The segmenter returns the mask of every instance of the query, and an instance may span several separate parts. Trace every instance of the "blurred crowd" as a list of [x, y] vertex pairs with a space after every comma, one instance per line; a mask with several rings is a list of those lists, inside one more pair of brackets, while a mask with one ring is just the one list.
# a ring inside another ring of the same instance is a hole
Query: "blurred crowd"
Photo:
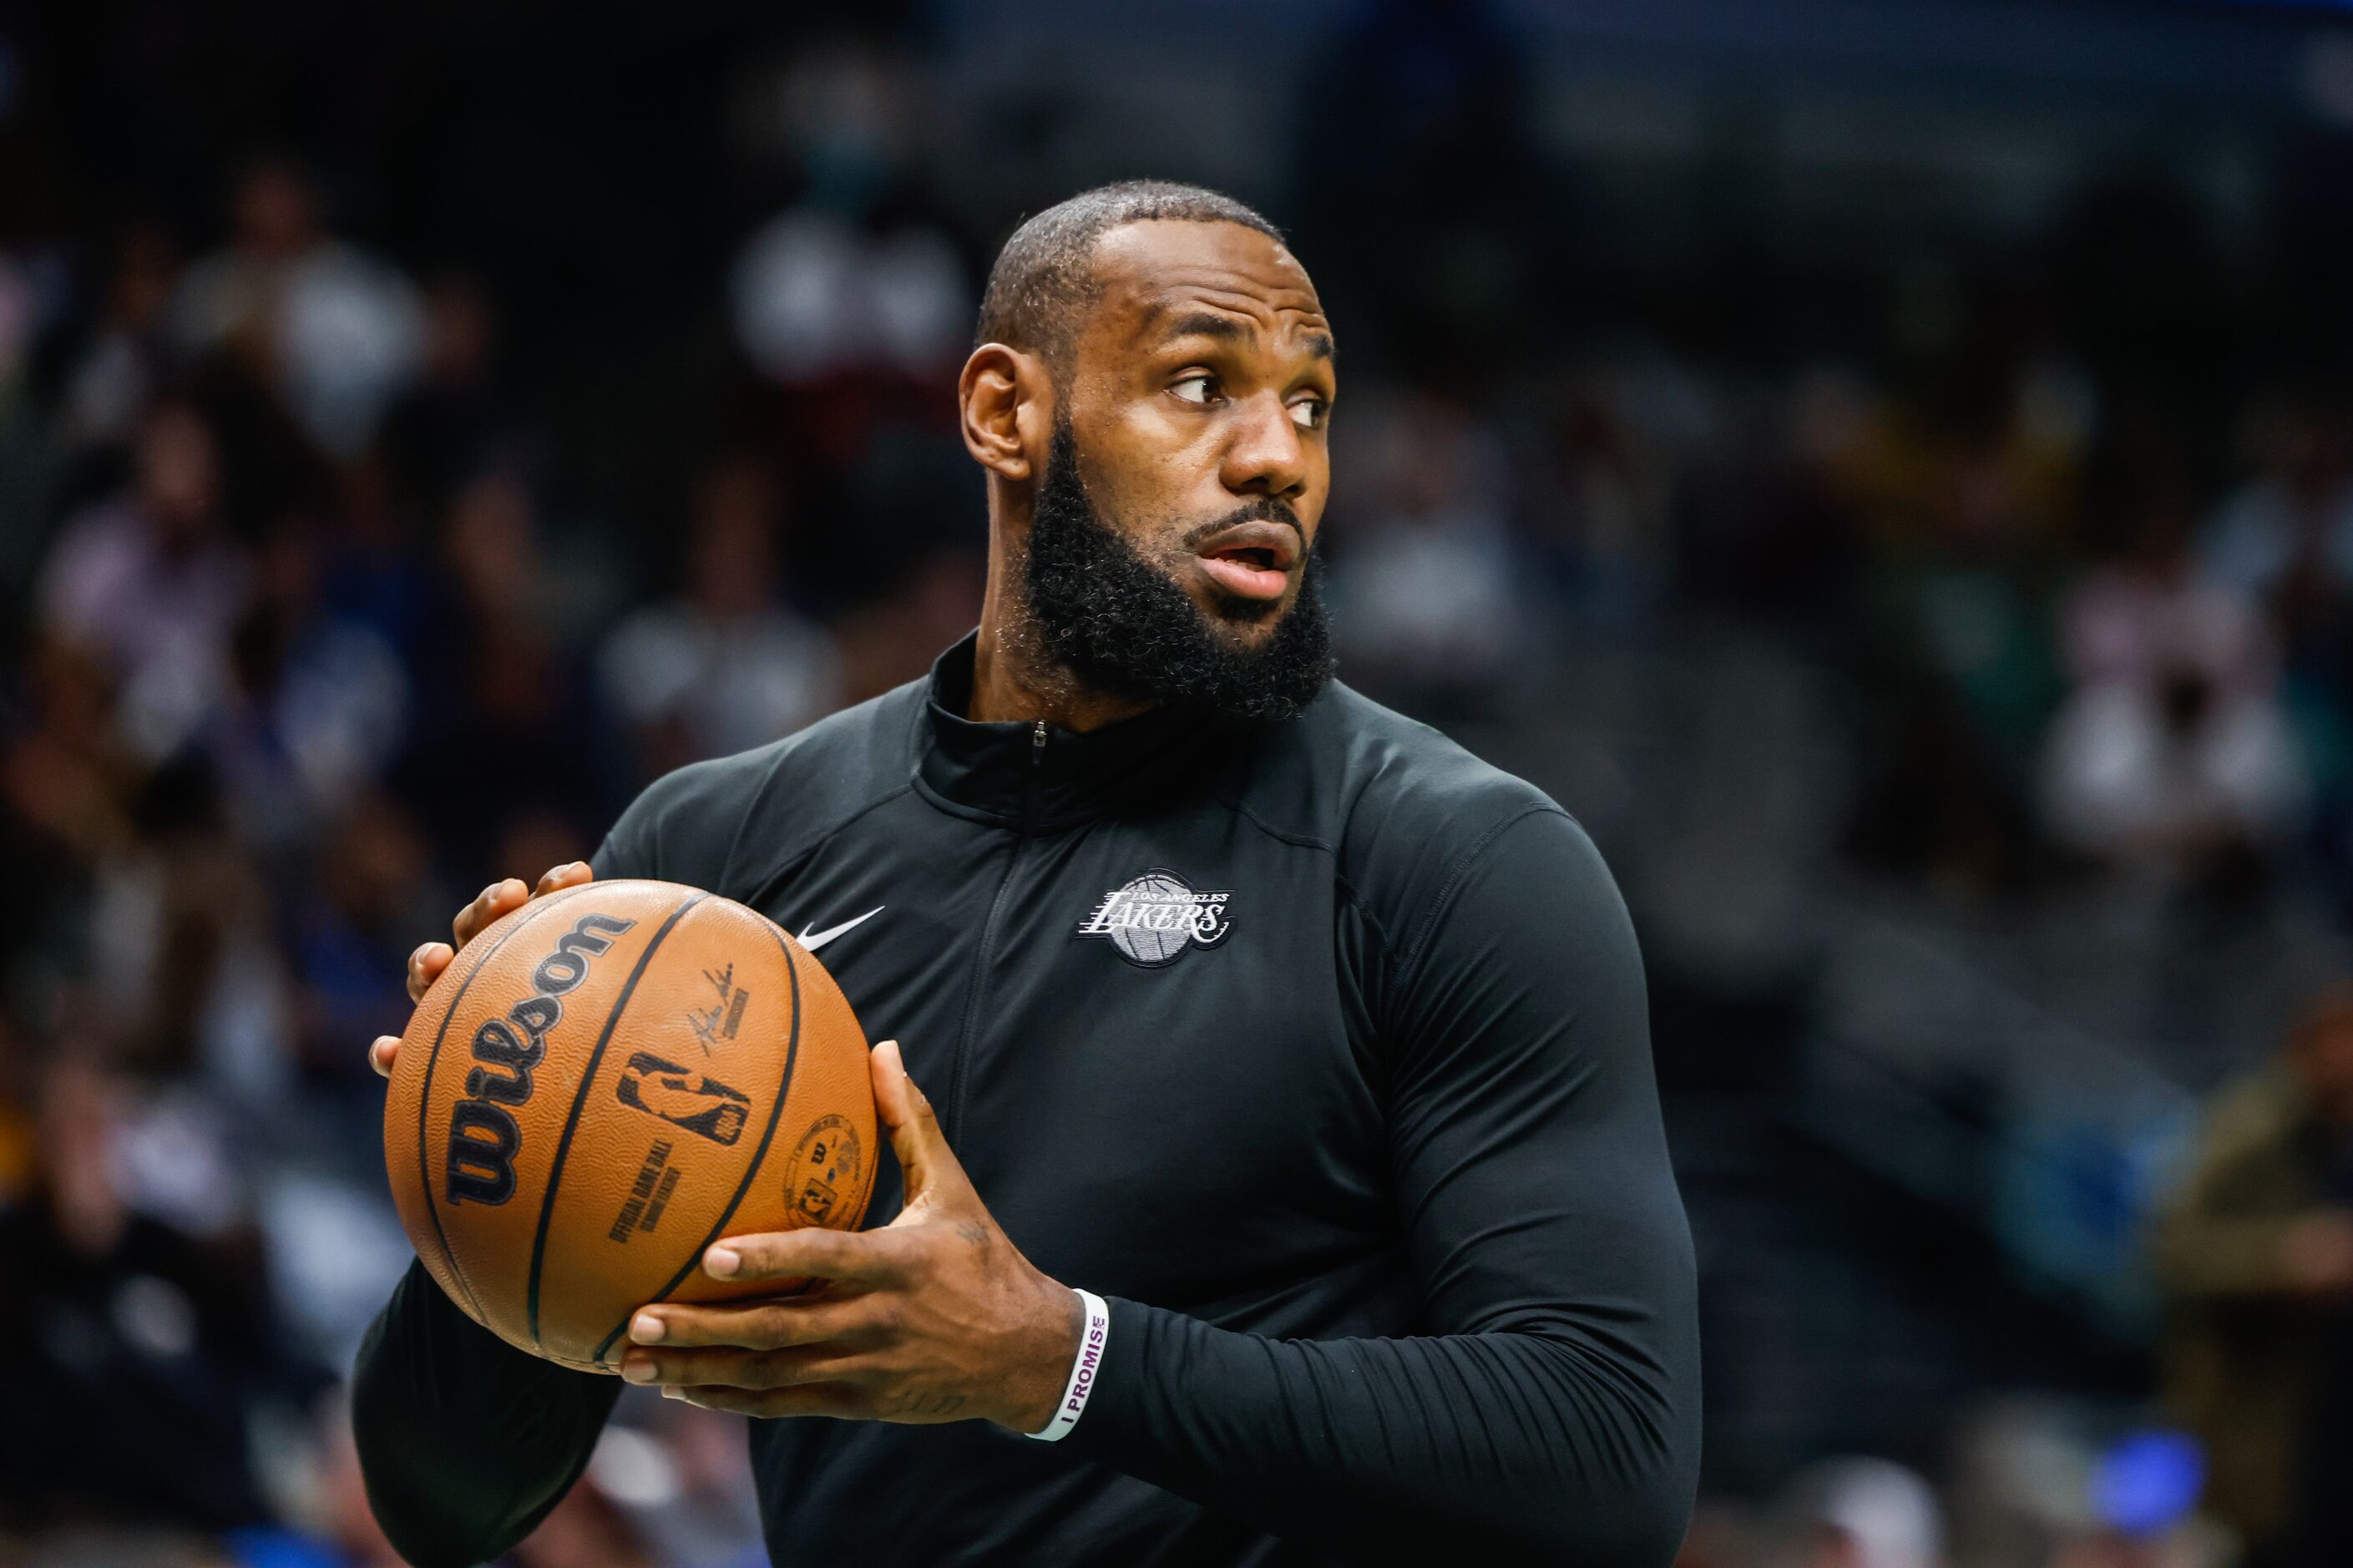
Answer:
[[[241, 115], [141, 51], [192, 46], [162, 10], [137, 7], [118, 37], [26, 34], [16, 63], [60, 79], [0, 106], [0, 181], [17, 174], [21, 206], [0, 220], [0, 1323], [20, 1357], [0, 1412], [0, 1563], [384, 1563], [335, 1403], [341, 1372], [407, 1251], [385, 1194], [367, 1039], [405, 1022], [404, 959], [486, 880], [582, 858], [638, 787], [680, 763], [754, 745], [917, 675], [976, 617], [986, 535], [949, 396], [988, 255], [1021, 210], [1082, 182], [1053, 172], [997, 211], [948, 190], [920, 32], [726, 37], [752, 51], [682, 195], [586, 132], [571, 159], [458, 94], [467, 173], [434, 209], [434, 163], [365, 134], [256, 136]], [[1537, 151], [1515, 38], [1479, 6], [1368, 5], [1316, 58], [1330, 101], [1261, 193], [1327, 291], [1347, 365], [1328, 557], [1345, 678], [1441, 724], [1540, 724], [1543, 672], [1585, 647], [1667, 647], [1696, 624], [1737, 623], [1850, 681], [1862, 761], [1841, 850], [1850, 869], [1966, 911], [2013, 910], [2090, 884], [2147, 901], [2185, 952], [2273, 901], [2353, 918], [2353, 336], [2327, 248], [2285, 201], [2277, 247], [2233, 262], [2203, 237], [2195, 201], [2158, 175], [2128, 171], [2009, 253], [1824, 281], [1700, 274], [1662, 293], [1580, 233], [1577, 178]], [[2345, 1001], [2316, 1002], [2284, 1066], [2231, 1090], [2156, 1256], [2182, 1308], [2159, 1390], [2105, 1428], [2033, 1407], [1990, 1408], [1935, 1486], [1887, 1460], [1830, 1458], [1763, 1497], [1711, 1496], [1685, 1554], [1692, 1568], [2214, 1565], [2291, 1516], [2290, 1483], [2348, 1437], [2310, 1431], [2298, 1390], [2341, 1371], [2353, 1263]], [[528, 1568], [712, 1568], [761, 1560], [739, 1436], [724, 1417], [632, 1398], [573, 1498], [518, 1554]], [[333, 92], [371, 103], [423, 68], [397, 48], [336, 58]], [[722, 68], [698, 56], [664, 97], [682, 115]]]

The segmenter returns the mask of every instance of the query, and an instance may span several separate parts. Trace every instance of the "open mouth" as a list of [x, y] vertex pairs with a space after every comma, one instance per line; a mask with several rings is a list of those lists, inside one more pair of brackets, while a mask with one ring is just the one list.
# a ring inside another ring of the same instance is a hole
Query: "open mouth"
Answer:
[[1217, 532], [1196, 548], [1203, 570], [1219, 586], [1238, 596], [1263, 600], [1278, 599], [1287, 589], [1293, 569], [1298, 564], [1302, 550], [1297, 531], [1284, 524], [1254, 520]]

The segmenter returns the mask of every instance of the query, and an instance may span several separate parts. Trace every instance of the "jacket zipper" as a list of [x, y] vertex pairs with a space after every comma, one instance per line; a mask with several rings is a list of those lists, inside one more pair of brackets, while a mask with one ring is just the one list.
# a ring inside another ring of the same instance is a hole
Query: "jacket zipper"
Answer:
[[960, 1132], [965, 1108], [968, 1063], [985, 997], [987, 978], [1008, 893], [1030, 836], [1039, 779], [1049, 738], [1049, 725], [1041, 719], [1033, 723], [1029, 771], [1015, 841], [986, 921], [976, 960], [965, 1011], [954, 1055], [944, 1129], [952, 1142]]

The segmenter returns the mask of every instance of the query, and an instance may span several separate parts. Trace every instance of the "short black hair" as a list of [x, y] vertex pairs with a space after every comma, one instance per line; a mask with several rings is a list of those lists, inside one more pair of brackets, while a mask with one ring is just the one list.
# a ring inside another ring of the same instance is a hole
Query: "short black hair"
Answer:
[[1058, 373], [1067, 369], [1081, 323], [1101, 291], [1092, 267], [1094, 245], [1107, 232], [1132, 223], [1159, 220], [1234, 223], [1282, 241], [1282, 232], [1260, 213], [1237, 200], [1204, 187], [1166, 181], [1132, 179], [1087, 190], [1025, 220], [1006, 242], [991, 269], [981, 303], [975, 344], [996, 342], [1044, 355]]

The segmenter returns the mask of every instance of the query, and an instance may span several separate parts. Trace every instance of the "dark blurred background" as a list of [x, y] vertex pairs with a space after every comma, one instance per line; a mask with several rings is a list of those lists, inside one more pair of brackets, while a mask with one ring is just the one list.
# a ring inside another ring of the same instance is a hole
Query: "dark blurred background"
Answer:
[[[404, 1022], [403, 959], [488, 880], [583, 856], [638, 786], [681, 762], [753, 745], [919, 674], [977, 615], [985, 519], [950, 398], [987, 261], [1019, 216], [1098, 181], [1150, 174], [1218, 185], [1285, 224], [1335, 319], [1344, 370], [1329, 546], [1345, 677], [1549, 788], [1602, 843], [1643, 933], [1670, 1128], [1700, 1250], [1707, 1336], [1706, 1484], [1686, 1568], [2147, 1568], [2353, 1561], [2353, 12], [2314, 7], [2042, 0], [934, 0], [817, 11], [745, 3], [23, 3], [0, 9], [0, 1564], [379, 1564], [336, 1398], [356, 1338], [407, 1254], [384, 1188], [367, 1039]], [[571, 1501], [516, 1555], [529, 1568], [739, 1568], [760, 1560], [739, 1434], [724, 1418], [633, 1397]]]

